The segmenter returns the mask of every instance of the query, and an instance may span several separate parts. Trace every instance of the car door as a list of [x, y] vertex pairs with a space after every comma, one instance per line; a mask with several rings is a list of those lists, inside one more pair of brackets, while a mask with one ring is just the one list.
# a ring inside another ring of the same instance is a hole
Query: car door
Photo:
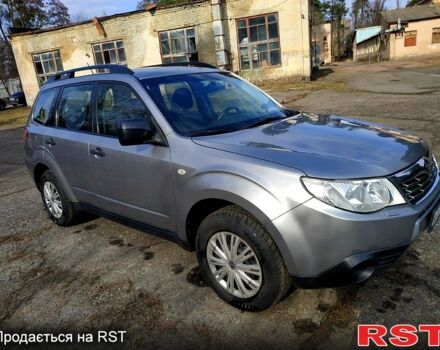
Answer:
[[174, 201], [170, 170], [170, 149], [166, 146], [154, 144], [145, 144], [130, 146], [121, 146], [117, 137], [116, 123], [118, 119], [127, 118], [148, 118], [152, 120], [152, 116], [143, 102], [129, 85], [113, 82], [98, 83], [97, 89], [96, 110], [96, 134], [91, 137], [89, 148], [89, 156], [95, 187], [95, 192], [99, 207], [109, 212], [168, 231], [174, 231]]
[[93, 130], [92, 115], [92, 105], [94, 85], [89, 83], [65, 86], [62, 90], [60, 94], [56, 111], [56, 116], [53, 127], [47, 128], [44, 137], [44, 146], [49, 156], [53, 157], [77, 199], [82, 202], [93, 203], [95, 197], [93, 195], [93, 184], [90, 180], [90, 170], [88, 146], [90, 136]]

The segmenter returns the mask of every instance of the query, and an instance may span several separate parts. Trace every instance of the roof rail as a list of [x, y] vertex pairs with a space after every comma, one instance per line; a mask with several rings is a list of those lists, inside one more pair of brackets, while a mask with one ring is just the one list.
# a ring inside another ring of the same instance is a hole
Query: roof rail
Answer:
[[167, 63], [155, 65], [147, 66], [148, 67], [164, 67], [171, 66], [169, 67], [176, 66], [184, 66], [193, 67], [212, 68], [217, 69], [219, 68], [215, 66], [207, 63], [195, 61], [191, 61], [187, 62], [179, 62]]
[[111, 64], [101, 64], [103, 65], [98, 65], [86, 66], [59, 72], [50, 77], [45, 84], [54, 82], [58, 80], [70, 79], [75, 77], [75, 73], [81, 71], [91, 70], [93, 74], [93, 69], [97, 70], [106, 69], [110, 73], [131, 74], [135, 74], [132, 70], [126, 67], [121, 65]]

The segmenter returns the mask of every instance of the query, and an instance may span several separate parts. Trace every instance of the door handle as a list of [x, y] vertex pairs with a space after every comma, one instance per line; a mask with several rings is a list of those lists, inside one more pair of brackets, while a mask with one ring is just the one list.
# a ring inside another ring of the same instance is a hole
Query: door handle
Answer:
[[51, 146], [55, 146], [56, 144], [56, 142], [51, 138], [50, 138], [45, 141], [47, 145]]
[[94, 156], [96, 157], [94, 158], [101, 158], [105, 156], [105, 154], [102, 150], [101, 148], [97, 147], [95, 148], [90, 150], [90, 154]]

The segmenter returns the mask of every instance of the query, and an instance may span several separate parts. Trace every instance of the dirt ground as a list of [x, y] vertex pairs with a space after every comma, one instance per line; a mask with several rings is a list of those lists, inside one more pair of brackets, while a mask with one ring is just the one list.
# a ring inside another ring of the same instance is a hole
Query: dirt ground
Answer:
[[[356, 347], [356, 326], [360, 323], [382, 323], [389, 326], [398, 323], [438, 323], [440, 318], [439, 302], [440, 294], [440, 229], [431, 234], [425, 233], [395, 265], [371, 278], [363, 285], [334, 289], [312, 290], [293, 290], [284, 301], [271, 309], [260, 313], [241, 312], [222, 302], [200, 279], [194, 254], [183, 250], [174, 244], [101, 218], [91, 218], [71, 228], [58, 228], [47, 218], [39, 195], [24, 167], [20, 128], [0, 131], [0, 330], [36, 332], [91, 332], [110, 329], [127, 331], [126, 342], [113, 348], [171, 349], [200, 348], [231, 349], [239, 348], [274, 349], [352, 349]], [[272, 95], [290, 107], [312, 112], [348, 115], [412, 130], [426, 139], [440, 156], [440, 65], [434, 61], [412, 61], [373, 65], [343, 64], [323, 68], [318, 81], [294, 86], [266, 86]]]

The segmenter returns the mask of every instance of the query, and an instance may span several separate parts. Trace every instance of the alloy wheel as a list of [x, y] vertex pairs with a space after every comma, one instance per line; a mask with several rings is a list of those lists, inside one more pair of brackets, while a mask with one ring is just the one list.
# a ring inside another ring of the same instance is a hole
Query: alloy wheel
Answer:
[[43, 189], [44, 198], [48, 209], [53, 216], [57, 219], [61, 218], [61, 217], [63, 213], [62, 204], [60, 195], [56, 187], [52, 182], [48, 181], [47, 180], [44, 184]]

